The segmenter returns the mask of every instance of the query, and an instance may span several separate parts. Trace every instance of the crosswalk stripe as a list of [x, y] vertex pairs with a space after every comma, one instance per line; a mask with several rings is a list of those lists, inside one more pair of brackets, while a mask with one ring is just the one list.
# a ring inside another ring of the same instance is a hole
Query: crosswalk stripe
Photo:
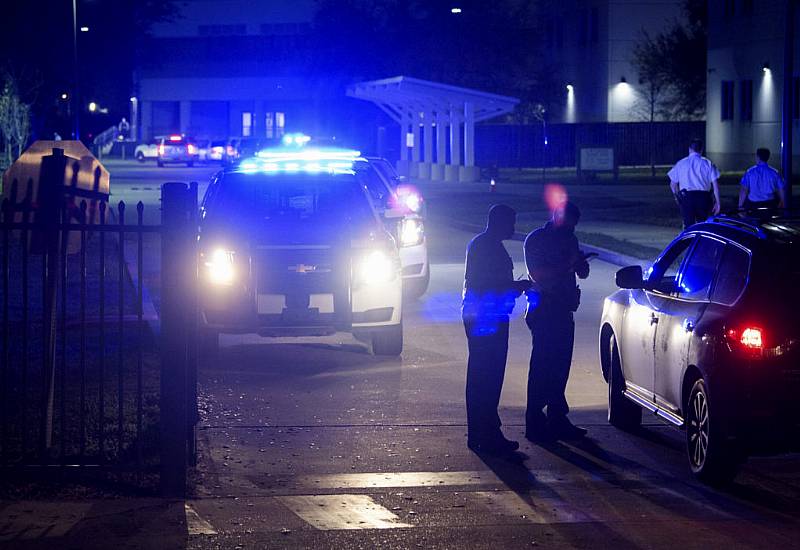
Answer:
[[413, 527], [413, 525], [400, 522], [398, 517], [389, 510], [378, 504], [368, 495], [344, 495], [287, 496], [278, 498], [289, 509], [302, 519], [318, 530], [380, 529]]
[[482, 501], [494, 513], [501, 512], [510, 516], [524, 519], [530, 522], [540, 524], [590, 522], [593, 518], [560, 498], [527, 496], [527, 500], [517, 493], [512, 491], [491, 491], [489, 492], [477, 492], [473, 494]]
[[200, 516], [196, 511], [189, 503], [185, 503], [185, 511], [188, 534], [191, 535], [215, 535], [218, 533], [211, 524]]
[[[504, 485], [503, 481], [498, 478], [496, 474], [489, 470], [478, 471], [409, 472], [386, 472], [364, 473], [333, 474], [314, 476], [305, 476], [301, 483], [306, 486], [323, 489], [353, 489], [423, 487], [498, 485]], [[552, 472], [544, 470], [531, 472], [533, 478], [542, 483], [558, 483], [564, 481], [563, 476], [557, 476]]]

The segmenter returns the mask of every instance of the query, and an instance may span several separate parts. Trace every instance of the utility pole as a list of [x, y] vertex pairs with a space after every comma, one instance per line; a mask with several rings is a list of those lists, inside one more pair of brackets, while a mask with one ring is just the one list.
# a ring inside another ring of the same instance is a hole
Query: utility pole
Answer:
[[794, 46], [795, 0], [786, 0], [784, 46], [783, 79], [782, 104], [782, 151], [781, 164], [783, 177], [786, 185], [787, 207], [792, 204], [792, 158], [793, 142], [792, 137], [794, 115], [793, 110], [793, 87]]
[[73, 119], [73, 140], [80, 140], [80, 111], [81, 113], [80, 102], [78, 60], [77, 37], [77, 0], [72, 0], [73, 32], [73, 86], [71, 100]]

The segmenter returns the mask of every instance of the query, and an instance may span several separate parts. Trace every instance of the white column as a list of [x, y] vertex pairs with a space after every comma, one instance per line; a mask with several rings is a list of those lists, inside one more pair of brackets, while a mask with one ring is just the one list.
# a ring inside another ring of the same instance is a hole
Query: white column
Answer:
[[424, 150], [424, 156], [423, 161], [427, 163], [432, 163], [433, 157], [433, 111], [425, 111], [423, 118]]
[[412, 151], [412, 160], [417, 163], [421, 161], [421, 153], [422, 129], [421, 125], [423, 121], [421, 114], [416, 108], [412, 118], [413, 123], [414, 145]]
[[457, 166], [461, 164], [461, 128], [460, 124], [462, 115], [456, 110], [454, 109], [450, 111], [450, 133], [451, 155], [451, 165]]
[[465, 103], [464, 108], [464, 165], [467, 167], [471, 167], [475, 165], [474, 150], [474, 126], [475, 122], [474, 117], [474, 106], [470, 103]]
[[436, 160], [437, 164], [444, 165], [446, 162], [446, 149], [447, 127], [447, 114], [442, 111], [437, 111], [436, 118], [436, 144], [437, 158]]

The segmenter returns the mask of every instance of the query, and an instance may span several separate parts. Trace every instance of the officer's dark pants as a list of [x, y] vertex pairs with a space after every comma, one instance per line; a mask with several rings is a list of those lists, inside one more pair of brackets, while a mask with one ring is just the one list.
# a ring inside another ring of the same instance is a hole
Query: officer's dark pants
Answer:
[[547, 406], [547, 421], [552, 423], [563, 419], [569, 411], [565, 394], [572, 358], [574, 338], [574, 323], [572, 311], [551, 309], [546, 312], [539, 310], [526, 319], [532, 334], [532, 347], [527, 392], [526, 427], [528, 432], [540, 430], [545, 419], [543, 409]]
[[469, 443], [494, 442], [502, 436], [500, 429], [501, 422], [497, 411], [503, 383], [508, 350], [509, 325], [507, 317], [489, 325], [464, 319], [464, 325], [467, 336], [469, 353], [466, 382], [466, 400], [468, 431]]
[[679, 204], [682, 218], [683, 218], [684, 229], [694, 224], [707, 219], [711, 214], [713, 206], [713, 194], [709, 191], [681, 191], [679, 194]]

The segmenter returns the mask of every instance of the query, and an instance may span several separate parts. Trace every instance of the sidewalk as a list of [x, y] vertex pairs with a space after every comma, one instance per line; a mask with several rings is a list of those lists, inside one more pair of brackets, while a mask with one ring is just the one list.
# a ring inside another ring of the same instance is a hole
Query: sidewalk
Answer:
[[[618, 265], [651, 262], [680, 232], [677, 210], [672, 221], [674, 206], [671, 196], [666, 190], [656, 186], [624, 187], [592, 184], [566, 187], [571, 198], [582, 208], [582, 218], [576, 230], [583, 247], [599, 253], [602, 259]], [[472, 231], [480, 230], [484, 226], [488, 208], [494, 203], [506, 203], [518, 210], [516, 240], [523, 240], [527, 233], [545, 223], [550, 216], [542, 198], [544, 186], [540, 184], [501, 184], [495, 192], [491, 192], [488, 183], [456, 183], [415, 181], [415, 185], [421, 190], [428, 204], [428, 213], [432, 220]]]

